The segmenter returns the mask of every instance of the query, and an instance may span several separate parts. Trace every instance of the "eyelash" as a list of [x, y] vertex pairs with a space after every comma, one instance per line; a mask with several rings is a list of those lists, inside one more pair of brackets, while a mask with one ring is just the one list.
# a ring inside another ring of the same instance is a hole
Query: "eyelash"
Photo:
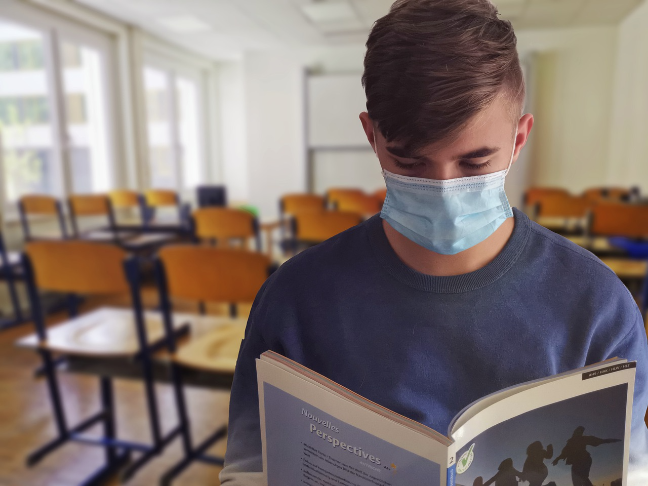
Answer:
[[483, 163], [479, 164], [474, 164], [462, 161], [460, 164], [472, 170], [477, 170], [485, 168], [490, 166], [491, 165], [491, 161], [487, 161]]
[[[461, 161], [460, 164], [472, 170], [478, 170], [489, 167], [491, 165], [491, 161], [487, 161], [483, 163], [479, 164], [474, 164], [463, 161]], [[418, 162], [410, 164], [405, 164], [395, 159], [394, 158], [394, 162], [397, 167], [402, 169], [409, 170], [413, 169], [422, 165], [422, 162]]]
[[421, 162], [417, 162], [410, 164], [405, 164], [395, 159], [394, 158], [394, 162], [396, 166], [402, 169], [412, 169], [418, 167], [424, 163]]

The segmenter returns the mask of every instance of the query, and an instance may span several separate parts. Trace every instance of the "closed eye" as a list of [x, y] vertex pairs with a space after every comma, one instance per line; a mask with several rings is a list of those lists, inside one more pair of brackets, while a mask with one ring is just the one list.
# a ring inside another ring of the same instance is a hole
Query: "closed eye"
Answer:
[[425, 164], [423, 162], [405, 163], [401, 162], [395, 159], [393, 159], [394, 163], [397, 167], [402, 169], [409, 170], [410, 170], [421, 166]]
[[483, 163], [479, 164], [477, 164], [471, 163], [467, 161], [460, 161], [460, 165], [469, 169], [474, 170], [478, 170], [486, 168], [490, 166], [491, 165], [491, 161], [490, 160]]

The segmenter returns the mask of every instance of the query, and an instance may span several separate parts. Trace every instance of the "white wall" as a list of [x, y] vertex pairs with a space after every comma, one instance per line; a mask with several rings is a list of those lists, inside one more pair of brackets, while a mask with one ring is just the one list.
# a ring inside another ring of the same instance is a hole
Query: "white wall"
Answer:
[[220, 118], [219, 122], [220, 132], [219, 140], [221, 144], [220, 161], [221, 161], [220, 174], [216, 179], [222, 181], [227, 187], [229, 200], [233, 202], [247, 200], [249, 196], [248, 165], [247, 150], [245, 73], [243, 63], [238, 61], [220, 63], [219, 76], [219, 110]]
[[534, 142], [531, 155], [531, 184], [565, 187], [574, 192], [579, 192], [588, 187], [603, 185], [607, 182], [609, 144], [617, 38], [617, 27], [592, 27], [518, 33], [520, 52], [533, 52], [535, 60], [533, 68], [535, 87], [534, 111], [536, 121]]
[[608, 182], [625, 186], [640, 186], [643, 192], [648, 191], [648, 19], [648, 4], [644, 4], [622, 23], [619, 30], [617, 57], [615, 69], [612, 121], [610, 129], [610, 144], [608, 158]]
[[307, 163], [304, 84], [307, 69], [321, 73], [334, 72], [362, 72], [363, 46], [352, 47], [253, 52], [246, 54], [244, 62], [245, 75], [247, 166], [248, 174], [249, 202], [260, 209], [262, 219], [271, 219], [277, 217], [279, 196], [286, 193], [307, 191]]

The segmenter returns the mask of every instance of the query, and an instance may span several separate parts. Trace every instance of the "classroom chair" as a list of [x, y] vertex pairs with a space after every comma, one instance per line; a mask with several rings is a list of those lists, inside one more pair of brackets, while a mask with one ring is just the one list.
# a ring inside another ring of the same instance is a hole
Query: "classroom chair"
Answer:
[[227, 207], [227, 190], [225, 185], [204, 185], [202, 186], [198, 186], [196, 190], [196, 196], [199, 208], [208, 207]]
[[626, 202], [630, 200], [634, 191], [628, 188], [612, 187], [602, 187], [600, 188], [591, 188], [583, 192], [583, 197], [593, 201]]
[[178, 221], [182, 224], [189, 224], [190, 218], [190, 205], [182, 203], [177, 193], [171, 190], [151, 189], [144, 192], [144, 199], [146, 207], [146, 224], [151, 224], [154, 222], [157, 210], [165, 208], [177, 208]]
[[22, 273], [20, 259], [20, 254], [7, 251], [1, 229], [2, 223], [0, 217], [0, 279], [6, 281], [13, 310], [13, 317], [6, 319], [0, 319], [0, 330], [6, 328], [23, 323], [26, 320], [21, 308], [16, 286], [16, 282], [20, 277]]
[[215, 443], [226, 436], [227, 426], [223, 426], [201, 443], [194, 446], [190, 427], [191, 423], [185, 400], [181, 375], [183, 369], [208, 371], [217, 374], [222, 373], [233, 374], [240, 343], [244, 336], [245, 320], [219, 327], [199, 338], [193, 339], [185, 346], [179, 347], [171, 325], [172, 319], [172, 299], [190, 300], [200, 302], [229, 303], [232, 309], [236, 309], [236, 303], [251, 303], [264, 282], [273, 269], [268, 257], [262, 254], [238, 249], [224, 249], [209, 247], [179, 245], [166, 247], [160, 251], [154, 265], [159, 293], [160, 304], [166, 330], [168, 351], [171, 356], [170, 365], [185, 458], [163, 475], [161, 485], [168, 485], [194, 461], [223, 465], [223, 458], [206, 455], [206, 451]]
[[[282, 196], [279, 202], [279, 222], [276, 226], [280, 229], [280, 239], [279, 243], [283, 253], [293, 246], [294, 234], [289, 234], [292, 228], [291, 217], [306, 211], [321, 211], [326, 209], [326, 198], [320, 195], [304, 193], [295, 193]], [[272, 243], [272, 236], [270, 232], [267, 238], [270, 247]]]
[[648, 206], [609, 202], [600, 202], [594, 205], [590, 213], [587, 229], [589, 236], [622, 237], [639, 240], [648, 240]]
[[[154, 457], [160, 454], [166, 445], [181, 433], [180, 425], [164, 436], [160, 427], [157, 401], [154, 389], [150, 350], [165, 338], [159, 320], [155, 320], [143, 314], [138, 280], [129, 285], [125, 272], [125, 261], [129, 263], [130, 277], [138, 278], [132, 269], [139, 266], [139, 262], [133, 258], [126, 260], [127, 254], [117, 246], [75, 240], [71, 241], [44, 241], [28, 243], [23, 258], [23, 264], [32, 314], [37, 334], [21, 339], [17, 345], [35, 349], [42, 358], [57, 434], [56, 438], [28, 455], [27, 464], [33, 466], [59, 447], [69, 442], [77, 442], [105, 448], [105, 465], [83, 484], [100, 484], [128, 464], [122, 475], [127, 478]], [[63, 353], [67, 355], [130, 357], [140, 362], [152, 439], [151, 444], [117, 439], [112, 381], [108, 376], [100, 376], [101, 411], [73, 426], [69, 425], [63, 404], [67, 397], [62, 397], [52, 353]], [[102, 308], [72, 319], [47, 329], [38, 293], [43, 290], [98, 296], [129, 293], [135, 310]], [[103, 425], [103, 436], [95, 438], [82, 433], [97, 424]], [[132, 451], [141, 453], [140, 457], [129, 464]], [[175, 326], [171, 332], [186, 331], [181, 326]], [[83, 339], [92, 335], [94, 339]]]
[[218, 246], [226, 248], [230, 246], [232, 240], [237, 240], [245, 246], [250, 239], [254, 239], [255, 243], [256, 251], [261, 251], [261, 242], [258, 219], [249, 212], [244, 210], [227, 208], [213, 207], [209, 207], [199, 209], [194, 211], [192, 217], [192, 223], [194, 230], [194, 235], [197, 240], [206, 240], [214, 243]]
[[553, 218], [576, 219], [582, 219], [586, 217], [589, 211], [594, 205], [591, 201], [583, 197], [576, 197], [557, 193], [555, 194], [549, 194], [541, 198], [537, 204], [537, 214], [538, 218]]
[[[117, 229], [114, 213], [110, 198], [106, 195], [100, 194], [92, 194], [80, 195], [71, 195], [69, 201], [70, 219], [73, 231], [73, 235], [77, 238], [102, 242], [111, 242], [131, 251], [145, 251], [154, 249], [170, 240], [170, 235], [164, 234], [140, 234], [133, 230], [123, 231]], [[90, 219], [94, 222], [102, 218], [106, 225], [82, 231], [80, 225], [82, 219]]]
[[384, 188], [378, 190], [373, 193], [373, 195], [379, 202], [381, 209], [383, 205], [386, 198], [387, 190], [388, 189]]
[[359, 189], [349, 188], [331, 188], [326, 193], [326, 207], [330, 209], [339, 209], [340, 203], [350, 198], [356, 198], [361, 197], [365, 195], [364, 191]]
[[25, 241], [31, 241], [37, 239], [56, 239], [51, 237], [34, 237], [30, 223], [32, 217], [41, 219], [47, 221], [55, 220], [58, 225], [59, 233], [58, 239], [66, 239], [68, 235], [65, 219], [60, 201], [51, 196], [45, 195], [26, 195], [19, 198], [18, 205], [21, 223]]
[[291, 216], [306, 211], [316, 210], [318, 211], [325, 208], [325, 198], [321, 196], [313, 194], [301, 194], [295, 193], [282, 196], [279, 202], [279, 211], [281, 219], [283, 220], [285, 216]]
[[561, 188], [545, 187], [531, 187], [525, 191], [523, 198], [523, 203], [526, 211], [531, 211], [531, 216], [535, 216], [534, 213], [537, 208], [537, 204], [542, 201], [542, 198], [554, 196], [563, 196], [568, 197], [572, 195], [566, 190]]
[[130, 219], [137, 215], [140, 223], [143, 224], [146, 219], [145, 213], [146, 209], [146, 206], [143, 195], [142, 195], [136, 191], [128, 190], [114, 190], [109, 192], [108, 196], [115, 215], [115, 220], [118, 220], [117, 213], [123, 213]]
[[368, 217], [378, 213], [381, 209], [381, 204], [376, 197], [362, 193], [349, 193], [337, 198], [336, 210], [340, 211], [353, 212], [361, 214]]
[[364, 217], [359, 213], [339, 211], [329, 211], [325, 210], [300, 213], [294, 216], [291, 221], [292, 231], [292, 240], [290, 248], [294, 254], [300, 250], [318, 244], [362, 222]]

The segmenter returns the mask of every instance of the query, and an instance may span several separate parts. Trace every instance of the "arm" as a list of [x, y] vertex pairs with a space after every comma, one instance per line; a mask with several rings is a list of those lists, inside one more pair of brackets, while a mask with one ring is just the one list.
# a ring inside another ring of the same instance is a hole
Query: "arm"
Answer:
[[499, 478], [500, 472], [498, 472], [498, 473], [485, 483], [484, 484], [483, 486], [489, 486], [493, 483]]
[[225, 486], [263, 486], [262, 448], [260, 430], [259, 405], [255, 359], [270, 348], [263, 339], [260, 322], [266, 317], [263, 302], [269, 279], [259, 292], [251, 311], [243, 342], [239, 351], [230, 400], [227, 449], [225, 459], [225, 465], [219, 476], [221, 484]]
[[546, 459], [550, 459], [552, 458], [554, 453], [553, 446], [552, 444], [549, 444], [544, 454], [544, 458]]
[[565, 447], [562, 451], [560, 455], [552, 462], [553, 466], [557, 466], [559, 462], [559, 461], [567, 459], [566, 458], [566, 451], [567, 447]]
[[597, 447], [600, 445], [621, 442], [621, 440], [619, 439], [602, 439], [595, 437], [590, 436], [586, 438], [587, 440], [587, 445], [590, 446]]

